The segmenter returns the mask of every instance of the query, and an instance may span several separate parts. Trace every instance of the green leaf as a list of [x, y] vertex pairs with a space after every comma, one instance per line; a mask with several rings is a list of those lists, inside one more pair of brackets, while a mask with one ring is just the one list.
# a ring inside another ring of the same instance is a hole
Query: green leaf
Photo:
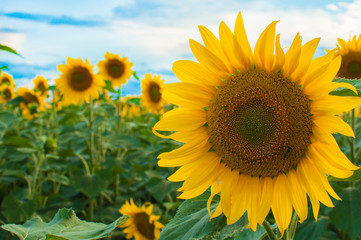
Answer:
[[72, 209], [63, 208], [58, 211], [53, 219], [48, 223], [43, 222], [40, 217], [33, 218], [22, 225], [10, 224], [2, 225], [1, 227], [6, 230], [13, 233], [23, 240], [87, 240], [98, 239], [110, 236], [112, 230], [126, 222], [129, 217], [127, 216], [123, 216], [108, 225], [101, 223], [88, 222], [81, 220], [77, 217]]
[[113, 93], [117, 93], [117, 91], [113, 88], [112, 83], [110, 80], [105, 80], [106, 85], [103, 87], [104, 89], [108, 90], [108, 91]]
[[13, 49], [7, 46], [0, 44], [0, 50], [6, 51], [17, 55], [20, 56], [22, 55], [19, 54]]
[[137, 76], [136, 72], [133, 71], [133, 75], [135, 79], [139, 80], [141, 79]]
[[361, 231], [361, 192], [357, 189], [353, 187], [349, 187], [344, 189], [343, 189], [339, 195], [342, 201], [337, 201], [336, 205], [331, 211], [329, 215], [332, 223], [340, 229], [348, 233], [351, 238], [355, 239]]
[[52, 85], [48, 87], [49, 92], [50, 91], [54, 91], [56, 88], [56, 86], [54, 85]]
[[35, 211], [36, 209], [36, 205], [34, 201], [28, 200], [23, 201], [16, 198], [13, 194], [8, 194], [3, 200], [1, 204], [2, 212], [8, 222], [19, 223], [17, 222], [22, 222], [30, 218]]
[[126, 101], [126, 103], [130, 104], [134, 104], [135, 105], [140, 106], [140, 98], [139, 97], [136, 97], [132, 98]]
[[13, 145], [19, 147], [28, 148], [32, 148], [34, 147], [32, 141], [29, 139], [18, 136], [10, 136], [5, 142], [6, 145]]
[[321, 216], [322, 217], [318, 218], [317, 222], [311, 217], [301, 224], [298, 225], [295, 236], [295, 240], [301, 240], [318, 239], [326, 232], [329, 222], [328, 218]]
[[75, 188], [87, 196], [91, 199], [93, 199], [96, 197], [103, 191], [107, 188], [110, 183], [111, 179], [111, 173], [108, 171], [104, 171], [99, 173], [91, 175], [74, 175], [72, 179], [72, 183]]
[[[226, 225], [226, 219], [224, 215], [222, 215], [209, 221], [210, 217], [206, 207], [207, 201], [210, 195], [209, 191], [208, 191], [196, 198], [187, 200], [181, 204], [175, 216], [165, 227], [161, 232], [159, 240], [166, 239], [164, 240], [170, 239], [174, 240], [183, 239], [224, 239], [235, 235], [244, 229], [247, 223], [244, 217], [243, 217], [234, 224], [230, 225]], [[213, 202], [210, 208], [211, 212], [215, 211], [217, 203]], [[219, 199], [216, 195], [215, 199]]]
[[7, 100], [7, 104], [12, 105], [18, 105], [23, 102], [25, 102], [25, 99], [23, 97], [19, 96], [17, 97], [16, 97], [8, 101]]
[[359, 94], [355, 94], [355, 92], [347, 88], [339, 88], [334, 90], [330, 92], [330, 95], [345, 96], [360, 96], [361, 98], [361, 79], [357, 79], [353, 80], [341, 78], [337, 78], [332, 81], [334, 82], [345, 82], [350, 84], [354, 86], [356, 89], [358, 93]]
[[177, 188], [179, 187], [178, 185], [170, 182], [164, 179], [160, 178], [151, 178], [148, 182], [146, 186], [146, 188], [149, 192], [157, 201], [162, 202], [167, 195], [168, 194], [172, 192]]
[[3, 111], [1, 112], [0, 113], [0, 121], [4, 123], [5, 125], [9, 126], [16, 118], [15, 114], [10, 111]]
[[[267, 235], [267, 233], [264, 227], [262, 226], [258, 226], [256, 231], [255, 232], [251, 229], [245, 229], [235, 235], [234, 240], [246, 240], [244, 239], [251, 240], [259, 240], [264, 238], [262, 237]], [[276, 229], [277, 227], [277, 225], [275, 224], [271, 226], [272, 230]]]

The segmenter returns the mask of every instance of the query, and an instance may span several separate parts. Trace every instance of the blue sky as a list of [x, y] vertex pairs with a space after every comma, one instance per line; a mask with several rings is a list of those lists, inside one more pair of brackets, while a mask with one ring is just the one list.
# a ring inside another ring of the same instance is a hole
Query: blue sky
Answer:
[[[17, 86], [32, 85], [32, 79], [37, 75], [46, 76], [52, 83], [59, 75], [57, 65], [65, 63], [67, 57], [87, 59], [94, 65], [104, 58], [105, 52], [117, 53], [127, 57], [134, 64], [133, 69], [141, 79], [145, 73], [159, 74], [168, 82], [178, 81], [171, 70], [174, 61], [182, 59], [193, 59], [188, 43], [190, 38], [201, 41], [197, 25], [204, 25], [217, 35], [219, 23], [223, 20], [232, 30], [238, 11], [242, 12], [246, 29], [251, 45], [254, 45], [261, 32], [272, 20], [280, 20], [276, 31], [281, 34], [281, 45], [287, 47], [297, 32], [301, 34], [304, 43], [319, 36], [321, 40], [316, 55], [322, 55], [325, 49], [334, 48], [338, 38], [347, 39], [351, 36], [361, 33], [361, 0], [313, 0], [293, 1], [271, 0], [230, 0], [226, 1], [210, 0], [184, 0], [180, 1], [160, 0], [105, 0], [101, 1], [89, 0], [31, 0], [12, 0], [3, 2], [0, 7], [0, 44], [5, 44], [17, 50], [24, 58], [17, 57], [7, 53], [0, 52], [0, 65], [9, 65], [8, 73], [14, 76]], [[132, 77], [127, 85], [123, 87], [123, 94], [140, 94], [140, 84]]]

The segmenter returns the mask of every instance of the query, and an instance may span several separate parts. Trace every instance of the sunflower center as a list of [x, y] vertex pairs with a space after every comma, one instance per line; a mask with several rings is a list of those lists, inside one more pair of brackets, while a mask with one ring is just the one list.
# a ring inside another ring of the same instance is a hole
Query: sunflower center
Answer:
[[361, 52], [357, 52], [351, 51], [343, 56], [342, 57], [342, 62], [338, 73], [337, 74], [338, 78], [339, 77], [351, 79], [360, 79], [361, 77]]
[[28, 92], [26, 92], [24, 96], [23, 96], [25, 100], [25, 104], [36, 103], [38, 104], [39, 103], [38, 98], [34, 95]]
[[89, 88], [91, 85], [93, 81], [92, 75], [91, 74], [87, 68], [83, 67], [79, 66], [81, 67], [75, 67], [72, 71], [68, 80], [69, 85], [73, 90], [78, 91], [83, 91]]
[[10, 90], [9, 89], [5, 89], [3, 92], [3, 95], [6, 100], [8, 100], [12, 98], [12, 94]]
[[300, 87], [288, 78], [283, 77], [281, 73], [271, 73], [260, 70], [251, 70], [234, 76], [219, 88], [208, 109], [208, 122], [209, 140], [212, 144], [213, 148], [227, 166], [245, 175], [271, 177], [287, 172], [291, 169], [296, 167], [300, 160], [304, 157], [310, 143], [312, 132], [312, 115], [310, 109], [310, 101], [303, 93]]
[[160, 87], [157, 83], [152, 82], [152, 84], [151, 82], [148, 89], [149, 93], [148, 91], [151, 101], [157, 103], [161, 100], [161, 96]]
[[112, 59], [108, 61], [106, 65], [106, 68], [108, 75], [114, 78], [118, 78], [122, 76], [124, 74], [125, 68], [124, 63], [117, 59]]
[[45, 91], [46, 89], [45, 84], [42, 82], [41, 82], [37, 85], [36, 89], [40, 90], [41, 91]]
[[7, 77], [4, 77], [1, 82], [2, 83], [8, 83], [9, 85], [10, 81]]
[[155, 228], [154, 224], [149, 223], [149, 218], [148, 214], [144, 213], [145, 212], [140, 212], [135, 215], [134, 221], [137, 229], [144, 237], [148, 239], [153, 240], [155, 236], [154, 235], [154, 228]]

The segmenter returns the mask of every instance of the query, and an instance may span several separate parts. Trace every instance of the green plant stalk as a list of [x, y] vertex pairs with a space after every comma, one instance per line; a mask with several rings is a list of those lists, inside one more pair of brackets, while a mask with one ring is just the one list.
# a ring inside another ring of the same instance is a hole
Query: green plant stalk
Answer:
[[270, 240], [278, 240], [278, 239], [274, 233], [269, 222], [265, 219], [263, 223], [263, 225], [267, 232], [268, 236]]
[[75, 154], [82, 162], [84, 166], [86, 172], [86, 175], [90, 176], [89, 175], [91, 174], [89, 168], [89, 167], [86, 161], [80, 154], [76, 153]]
[[90, 143], [89, 148], [90, 154], [91, 170], [90, 168], [91, 173], [94, 173], [95, 169], [95, 164], [96, 166], [94, 155], [94, 120], [93, 105], [93, 100], [91, 97], [89, 107], [89, 119], [90, 137]]
[[[122, 115], [121, 102], [121, 86], [119, 86], [118, 93], [118, 100], [117, 105], [118, 103], [117, 112], [118, 117], [117, 128], [117, 133], [119, 134], [121, 131], [121, 119]], [[117, 173], [114, 174], [115, 179], [114, 190], [114, 204], [118, 203], [117, 202], [117, 198], [119, 194], [119, 174]], [[117, 160], [120, 156], [120, 149], [118, 149], [117, 152]]]
[[52, 93], [53, 91], [53, 99], [52, 104], [53, 110], [52, 108], [53, 112], [52, 110], [53, 114], [53, 120], [54, 128], [57, 128], [58, 126], [57, 112], [57, 108], [55, 100], [55, 92], [53, 89]]
[[35, 155], [33, 152], [32, 157], [33, 159], [35, 164], [35, 168], [32, 181], [31, 184], [30, 192], [28, 196], [29, 200], [33, 200], [36, 194], [37, 186], [37, 181], [40, 170], [41, 167], [44, 160], [44, 157], [42, 153], [40, 153], [38, 158], [37, 159]]
[[89, 221], [92, 222], [93, 222], [94, 218], [94, 210], [95, 200], [93, 199], [92, 198], [89, 202]]
[[293, 215], [290, 226], [288, 234], [288, 239], [293, 240], [295, 235], [296, 230], [298, 221], [298, 217], [296, 212], [294, 212]]

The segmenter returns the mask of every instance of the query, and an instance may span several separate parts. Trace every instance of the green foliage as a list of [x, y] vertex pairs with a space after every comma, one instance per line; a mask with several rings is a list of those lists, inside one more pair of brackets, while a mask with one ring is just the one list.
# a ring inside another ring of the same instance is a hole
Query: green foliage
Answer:
[[72, 209], [63, 208], [59, 210], [52, 220], [48, 223], [46, 223], [39, 217], [33, 218], [22, 225], [8, 224], [1, 226], [2, 228], [15, 234], [21, 239], [26, 240], [39, 240], [43, 239], [48, 240], [87, 240], [98, 239], [110, 236], [111, 232], [116, 228], [126, 222], [129, 217], [125, 216], [119, 218], [113, 222], [107, 225], [102, 223], [97, 223], [82, 221], [77, 217]]
[[117, 91], [113, 88], [112, 83], [110, 80], [105, 80], [106, 85], [103, 87], [104, 89], [108, 90], [108, 91], [113, 93], [117, 93]]
[[15, 54], [19, 56], [20, 56], [22, 55], [18, 54], [16, 50], [12, 49], [12, 48], [5, 45], [0, 44], [0, 50], [8, 52]]
[[354, 239], [360, 234], [361, 230], [361, 194], [360, 190], [354, 187], [349, 187], [342, 190], [339, 195], [342, 200], [337, 202], [335, 207], [330, 213], [330, 219], [333, 224], [347, 233]]
[[[232, 225], [227, 225], [226, 221], [226, 217], [222, 215], [216, 218], [210, 220], [210, 216], [206, 207], [210, 192], [207, 191], [200, 196], [193, 199], [190, 199], [181, 204], [174, 218], [165, 226], [160, 235], [160, 240], [165, 239], [209, 239], [244, 239], [257, 240], [266, 233], [264, 227], [258, 227], [257, 232], [254, 232], [250, 229], [245, 229], [248, 224], [245, 216]], [[219, 197], [216, 196], [210, 207], [210, 211], [214, 213], [219, 201]]]

